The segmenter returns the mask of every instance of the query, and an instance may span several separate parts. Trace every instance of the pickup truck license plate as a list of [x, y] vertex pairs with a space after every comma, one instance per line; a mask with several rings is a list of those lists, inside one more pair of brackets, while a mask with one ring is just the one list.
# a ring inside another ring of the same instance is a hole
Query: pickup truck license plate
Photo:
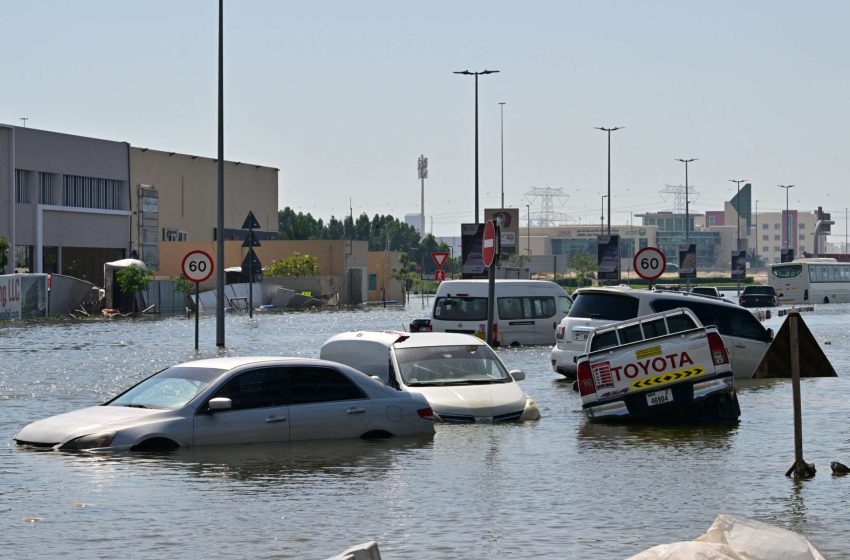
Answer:
[[651, 406], [667, 403], [673, 401], [673, 397], [672, 392], [669, 388], [664, 390], [648, 393], [646, 396], [648, 405]]

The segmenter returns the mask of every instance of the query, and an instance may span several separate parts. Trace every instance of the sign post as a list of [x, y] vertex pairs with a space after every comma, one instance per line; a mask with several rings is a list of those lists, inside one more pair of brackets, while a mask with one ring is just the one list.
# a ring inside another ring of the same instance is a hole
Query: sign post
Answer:
[[435, 263], [437, 267], [434, 276], [435, 281], [440, 282], [445, 281], [445, 270], [442, 268], [446, 261], [448, 257], [448, 252], [438, 252], [436, 251], [431, 253], [432, 258]]
[[649, 289], [652, 290], [652, 282], [661, 276], [666, 271], [666, 258], [663, 252], [655, 247], [645, 247], [637, 252], [633, 259], [633, 269], [639, 277], [649, 282]]
[[203, 250], [195, 250], [186, 254], [182, 262], [182, 269], [184, 277], [195, 283], [195, 350], [198, 350], [199, 326], [199, 289], [200, 283], [208, 279], [213, 273], [214, 267], [214, 263], [211, 256]]
[[255, 254], [252, 248], [260, 246], [259, 241], [254, 237], [253, 229], [259, 229], [260, 225], [252, 211], [251, 210], [244, 221], [241, 229], [248, 229], [248, 235], [246, 239], [243, 243], [242, 247], [248, 247], [249, 273], [249, 299], [248, 303], [249, 311], [249, 318], [253, 318], [253, 297], [254, 269], [254, 264]]
[[497, 346], [498, 342], [493, 335], [494, 306], [495, 298], [495, 279], [496, 257], [498, 253], [498, 235], [497, 228], [493, 220], [488, 220], [485, 225], [482, 240], [482, 258], [484, 266], [488, 269], [488, 305], [486, 338], [486, 342], [493, 346]]

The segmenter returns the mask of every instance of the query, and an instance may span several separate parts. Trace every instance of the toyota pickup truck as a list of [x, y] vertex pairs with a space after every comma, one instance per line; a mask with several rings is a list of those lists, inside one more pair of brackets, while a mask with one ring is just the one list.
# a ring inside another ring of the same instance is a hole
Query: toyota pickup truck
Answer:
[[686, 308], [678, 308], [599, 327], [589, 333], [586, 347], [587, 353], [577, 358], [577, 387], [585, 414], [592, 419], [646, 420], [661, 421], [736, 421], [740, 413], [728, 352], [716, 327], [702, 325], [694, 313]]

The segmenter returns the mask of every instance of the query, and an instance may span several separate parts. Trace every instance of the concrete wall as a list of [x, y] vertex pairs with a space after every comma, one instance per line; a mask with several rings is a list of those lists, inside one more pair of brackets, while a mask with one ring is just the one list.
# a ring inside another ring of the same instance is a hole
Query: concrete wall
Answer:
[[402, 285], [400, 281], [392, 278], [393, 270], [400, 268], [400, 253], [396, 252], [381, 252], [368, 252], [368, 275], [376, 275], [376, 289], [368, 291], [367, 297], [369, 301], [382, 301], [383, 299], [390, 300], [403, 301]]

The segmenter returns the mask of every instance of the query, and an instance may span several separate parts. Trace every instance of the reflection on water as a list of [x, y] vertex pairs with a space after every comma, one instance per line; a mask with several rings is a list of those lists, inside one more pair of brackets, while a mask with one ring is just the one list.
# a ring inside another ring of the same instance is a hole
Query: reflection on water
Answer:
[[[783, 380], [736, 381], [742, 414], [738, 425], [657, 426], [591, 423], [582, 415], [580, 398], [570, 383], [552, 371], [546, 347], [498, 350], [509, 369], [522, 369], [528, 377], [520, 384], [541, 408], [542, 420], [516, 425], [438, 425], [435, 437], [425, 440], [302, 442], [288, 446], [263, 445], [188, 449], [166, 454], [76, 454], [26, 451], [9, 444], [11, 436], [29, 421], [104, 401], [151, 373], [179, 362], [222, 355], [287, 355], [316, 357], [321, 344], [332, 335], [348, 330], [399, 329], [428, 310], [416, 302], [407, 309], [370, 310], [228, 317], [226, 349], [215, 348], [215, 319], [201, 317], [200, 351], [194, 352], [194, 321], [181, 319], [0, 326], [0, 552], [7, 558], [114, 557], [116, 549], [132, 559], [197, 555], [199, 547], [213, 557], [325, 559], [357, 542], [377, 539], [386, 558], [417, 558], [427, 549], [433, 557], [483, 559], [509, 557], [620, 559], [659, 543], [691, 539], [704, 532], [718, 513], [731, 513], [803, 532], [827, 558], [847, 558], [845, 507], [850, 498], [850, 478], [831, 477], [828, 466], [831, 459], [850, 463], [846, 404], [850, 398], [850, 346], [838, 343], [849, 337], [845, 312], [837, 306], [804, 317], [818, 341], [834, 341], [822, 347], [841, 377], [803, 380], [804, 457], [819, 467], [815, 479], [797, 483], [783, 476], [794, 457], [790, 382]], [[767, 325], [778, 331], [779, 319]]]

